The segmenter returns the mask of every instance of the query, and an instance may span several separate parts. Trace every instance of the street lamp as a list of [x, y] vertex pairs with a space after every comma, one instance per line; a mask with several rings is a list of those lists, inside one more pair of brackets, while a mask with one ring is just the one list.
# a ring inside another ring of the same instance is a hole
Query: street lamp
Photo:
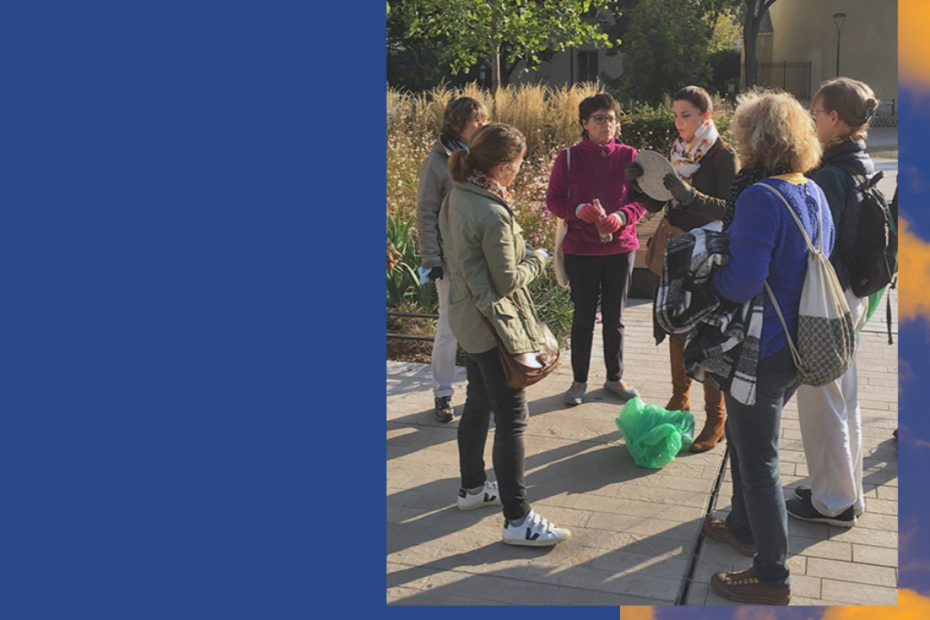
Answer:
[[837, 43], [836, 66], [836, 77], [839, 77], [840, 67], [840, 47], [841, 29], [847, 17], [845, 13], [834, 13], [833, 18], [837, 28]]

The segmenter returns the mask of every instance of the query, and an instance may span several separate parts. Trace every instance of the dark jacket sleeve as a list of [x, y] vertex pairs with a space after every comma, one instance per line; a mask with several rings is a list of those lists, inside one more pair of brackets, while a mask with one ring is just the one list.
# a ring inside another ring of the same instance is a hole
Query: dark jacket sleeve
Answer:
[[826, 166], [815, 173], [813, 177], [814, 182], [822, 189], [828, 203], [833, 219], [834, 224], [838, 228], [842, 213], [846, 204], [846, 192], [847, 176], [846, 172], [835, 166]]
[[720, 150], [716, 155], [717, 161], [715, 165], [711, 160], [708, 165], [716, 166], [717, 172], [716, 185], [718, 196], [714, 196], [698, 191], [695, 198], [685, 209], [691, 214], [705, 217], [709, 220], [723, 220], [726, 214], [726, 198], [730, 187], [737, 173], [739, 165], [736, 153], [729, 145]]
[[663, 209], [667, 203], [652, 198], [642, 191], [635, 185], [631, 185], [629, 194], [630, 196], [630, 201], [639, 203], [648, 213], [657, 213]]

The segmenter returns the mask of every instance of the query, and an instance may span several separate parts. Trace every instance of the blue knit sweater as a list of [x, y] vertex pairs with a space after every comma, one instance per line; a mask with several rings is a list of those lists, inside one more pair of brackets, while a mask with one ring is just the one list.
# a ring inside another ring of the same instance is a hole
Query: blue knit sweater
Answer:
[[[764, 188], [753, 185], [744, 190], [737, 201], [734, 220], [729, 228], [731, 260], [728, 265], [719, 267], [714, 271], [714, 285], [718, 293], [728, 300], [743, 303], [752, 300], [767, 280], [778, 302], [792, 336], [796, 338], [800, 297], [807, 265], [807, 246], [796, 223], [779, 198]], [[796, 174], [769, 178], [764, 181], [782, 193], [798, 216], [815, 247], [820, 247], [817, 220], [817, 197], [823, 207], [824, 253], [829, 256], [834, 242], [834, 225], [828, 204], [821, 188], [814, 182]], [[784, 329], [767, 294], [764, 306], [760, 360], [788, 345]]]

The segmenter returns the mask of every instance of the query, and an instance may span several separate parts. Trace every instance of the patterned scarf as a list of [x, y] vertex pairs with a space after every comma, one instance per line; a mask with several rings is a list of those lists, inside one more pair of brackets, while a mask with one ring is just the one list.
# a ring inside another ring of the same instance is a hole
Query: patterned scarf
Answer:
[[825, 152], [847, 141], [854, 141], [861, 138], [860, 133], [856, 133], [838, 136], [837, 136], [822, 144], [824, 153]]
[[508, 205], [512, 204], [512, 195], [506, 188], [502, 186], [494, 179], [477, 169], [473, 169], [466, 179], [469, 182], [498, 196], [502, 198]]
[[725, 232], [733, 220], [735, 215], [736, 203], [740, 195], [746, 188], [759, 181], [765, 178], [791, 173], [791, 169], [787, 164], [781, 163], [773, 170], [766, 170], [762, 162], [741, 168], [730, 187], [726, 200], [726, 214], [723, 221], [723, 231]]
[[686, 143], [680, 137], [675, 141], [670, 154], [670, 160], [678, 176], [683, 180], [689, 180], [700, 167], [700, 160], [713, 146], [719, 138], [719, 133], [713, 120], [708, 118], [697, 130], [691, 140]]

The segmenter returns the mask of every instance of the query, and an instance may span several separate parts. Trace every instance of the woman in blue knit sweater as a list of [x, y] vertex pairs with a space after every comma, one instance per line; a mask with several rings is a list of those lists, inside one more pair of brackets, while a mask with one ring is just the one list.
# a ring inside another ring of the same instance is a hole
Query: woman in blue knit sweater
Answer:
[[[753, 301], [767, 280], [782, 311], [792, 338], [796, 337], [801, 291], [806, 271], [807, 245], [786, 204], [761, 184], [766, 184], [782, 193], [816, 247], [824, 235], [824, 251], [829, 254], [834, 242], [833, 220], [821, 188], [803, 175], [818, 164], [822, 151], [809, 113], [790, 94], [752, 91], [741, 97], [733, 121], [743, 167], [734, 181], [728, 203], [733, 206], [725, 221], [730, 239], [730, 262], [714, 271], [714, 288], [723, 298], [740, 303]], [[733, 601], [762, 604], [787, 604], [790, 600], [786, 511], [779, 473], [778, 443], [782, 410], [799, 386], [787, 336], [770, 300], [765, 298], [756, 379], [755, 404], [747, 405], [726, 394], [726, 435], [729, 446], [733, 486], [732, 509], [726, 520], [709, 519], [703, 527], [708, 537], [728, 543], [746, 555], [754, 555], [753, 566], [745, 571], [715, 574], [712, 579], [713, 591]], [[822, 214], [822, 228], [818, 223], [818, 208]]]

